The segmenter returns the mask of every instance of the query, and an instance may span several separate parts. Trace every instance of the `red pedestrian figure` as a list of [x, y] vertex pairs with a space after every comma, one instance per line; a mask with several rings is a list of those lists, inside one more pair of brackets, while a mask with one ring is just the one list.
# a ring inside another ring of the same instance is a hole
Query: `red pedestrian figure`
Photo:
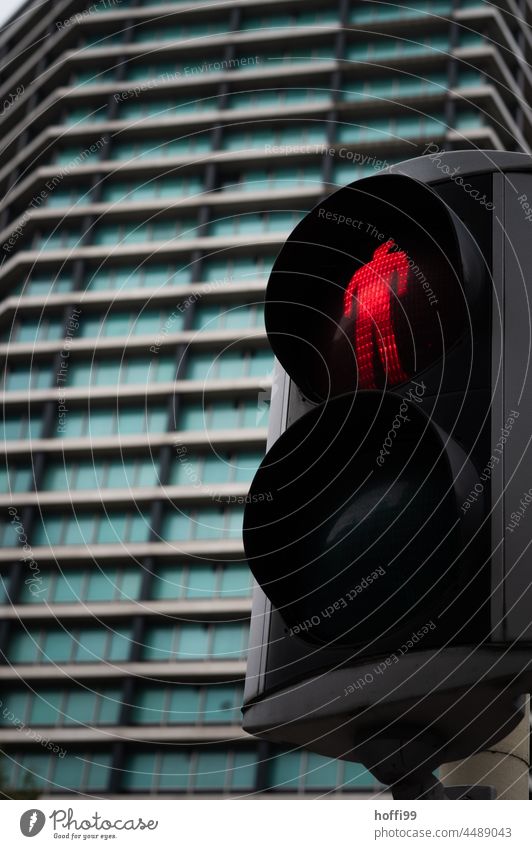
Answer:
[[408, 377], [401, 366], [392, 319], [391, 308], [393, 294], [392, 283], [395, 276], [397, 280], [396, 294], [400, 297], [406, 293], [409, 266], [406, 254], [402, 251], [391, 251], [396, 245], [391, 239], [374, 251], [373, 258], [354, 274], [345, 292], [344, 299], [344, 316], [351, 317], [353, 310], [353, 301], [356, 296], [357, 312], [355, 327], [355, 348], [359, 377], [359, 387], [366, 389], [376, 388], [375, 361], [375, 353], [374, 346], [376, 341], [379, 357], [388, 381], [392, 385], [406, 381]]

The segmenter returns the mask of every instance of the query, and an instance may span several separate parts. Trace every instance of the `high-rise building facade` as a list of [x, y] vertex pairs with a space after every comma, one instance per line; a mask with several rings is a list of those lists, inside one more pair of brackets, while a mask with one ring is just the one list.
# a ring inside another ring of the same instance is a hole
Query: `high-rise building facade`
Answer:
[[155, 3], [151, 0], [62, 1], [24, 4], [0, 36], [0, 247], [0, 346], [4, 366], [0, 516], [0, 783], [5, 793], [98, 796], [318, 795], [369, 796], [379, 789], [364, 767], [292, 749], [280, 750], [245, 736], [239, 725], [252, 586], [239, 537], [248, 483], [264, 452], [273, 361], [265, 336], [261, 301], [268, 273], [280, 245], [304, 212], [335, 187], [416, 155], [444, 149], [474, 147], [529, 151], [532, 129], [526, 102], [532, 90], [528, 3], [430, 0], [395, 4], [354, 0], [240, 0]]

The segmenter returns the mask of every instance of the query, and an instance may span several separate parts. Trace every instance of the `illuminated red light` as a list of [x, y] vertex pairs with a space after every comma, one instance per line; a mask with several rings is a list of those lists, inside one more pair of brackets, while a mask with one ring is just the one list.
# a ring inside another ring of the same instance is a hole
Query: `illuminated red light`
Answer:
[[[354, 335], [354, 346], [358, 369], [359, 387], [365, 389], [377, 389], [376, 358], [377, 354], [389, 384], [395, 385], [408, 380], [408, 376], [404, 370], [400, 360], [392, 314], [392, 305], [394, 297], [401, 297], [407, 294], [409, 265], [406, 253], [399, 250], [393, 250], [397, 245], [391, 239], [374, 251], [373, 258], [356, 272], [351, 279], [344, 295], [344, 316], [351, 319], [356, 301], [356, 315]], [[393, 286], [396, 282], [395, 295]]]

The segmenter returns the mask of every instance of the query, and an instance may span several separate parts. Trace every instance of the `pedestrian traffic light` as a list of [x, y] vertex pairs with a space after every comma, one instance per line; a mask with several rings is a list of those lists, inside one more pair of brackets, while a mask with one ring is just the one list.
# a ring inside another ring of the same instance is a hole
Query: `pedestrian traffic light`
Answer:
[[279, 363], [267, 454], [252, 483], [244, 519], [244, 546], [256, 582], [244, 718], [246, 729], [277, 742], [301, 743], [324, 754], [386, 763], [382, 776], [404, 768], [381, 754], [396, 745], [424, 739], [414, 751], [435, 764], [464, 756], [504, 735], [519, 717], [514, 698], [530, 689], [532, 660], [532, 576], [525, 552], [532, 541], [532, 514], [521, 523], [532, 487], [528, 474], [532, 425], [532, 386], [528, 362], [530, 343], [531, 235], [523, 204], [532, 194], [532, 158], [521, 154], [465, 151], [418, 158], [347, 186], [328, 196], [300, 222], [281, 249], [267, 286], [265, 315], [268, 338]]

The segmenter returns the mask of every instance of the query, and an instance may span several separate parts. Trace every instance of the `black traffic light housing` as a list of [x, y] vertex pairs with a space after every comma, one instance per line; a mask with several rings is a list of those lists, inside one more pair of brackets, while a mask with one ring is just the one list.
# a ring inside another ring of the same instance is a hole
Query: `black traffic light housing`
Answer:
[[[388, 288], [383, 306], [389, 308], [405, 379], [426, 369], [450, 351], [467, 327], [470, 305], [477, 303], [486, 269], [483, 253], [459, 218], [434, 189], [417, 180], [397, 174], [365, 178], [331, 194], [302, 220], [287, 240], [274, 265], [267, 289], [265, 317], [269, 340], [277, 358], [306, 397], [318, 402], [355, 389], [383, 388], [406, 382], [393, 373], [393, 365], [386, 376], [379, 355], [372, 364], [373, 387], [364, 371], [357, 367], [358, 353], [353, 344], [353, 309], [348, 317], [345, 307], [346, 285], [358, 267], [362, 273], [375, 266], [383, 287], [387, 285], [379, 268], [392, 260], [399, 274], [402, 266], [417, 283], [400, 295]], [[374, 298], [372, 316], [359, 299], [358, 321], [371, 321], [380, 305]]]
[[[244, 545], [256, 581], [243, 727], [269, 740], [305, 746], [322, 754], [362, 761], [385, 781], [423, 757], [432, 766], [470, 754], [504, 736], [520, 719], [515, 697], [529, 690], [532, 679], [532, 570], [526, 563], [532, 536], [532, 510], [525, 516], [532, 489], [528, 474], [532, 428], [532, 392], [529, 363], [532, 287], [531, 222], [524, 203], [532, 194], [532, 158], [522, 154], [466, 151], [412, 160], [335, 192], [309, 213], [288, 238], [273, 268], [266, 296], [266, 327], [278, 361], [268, 452], [252, 484], [251, 497], [270, 492], [270, 499], [249, 498], [244, 519]], [[388, 754], [400, 750], [399, 762]]]

